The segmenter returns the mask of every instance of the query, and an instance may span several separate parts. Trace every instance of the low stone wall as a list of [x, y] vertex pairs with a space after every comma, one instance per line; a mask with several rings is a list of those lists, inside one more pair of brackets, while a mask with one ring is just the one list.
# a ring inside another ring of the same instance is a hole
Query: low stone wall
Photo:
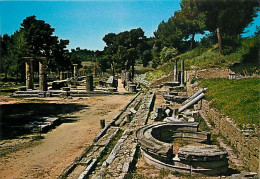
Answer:
[[[242, 161], [245, 167], [251, 171], [256, 172], [260, 175], [259, 168], [259, 161], [260, 147], [259, 132], [257, 135], [253, 130], [252, 132], [245, 130], [240, 130], [230, 118], [221, 114], [218, 110], [210, 107], [210, 102], [206, 100], [201, 100], [198, 105], [195, 105], [195, 108], [200, 111], [200, 114], [203, 118], [208, 119], [214, 124], [213, 128], [215, 133], [222, 135], [228, 142], [231, 147], [232, 147], [238, 158], [238, 159]], [[199, 90], [198, 83], [190, 84], [192, 78], [205, 78], [205, 74], [209, 75], [209, 71], [213, 74], [214, 71], [220, 70], [220, 76], [216, 77], [226, 78], [229, 71], [226, 69], [207, 69], [209, 70], [194, 71], [190, 71], [188, 74], [189, 78], [187, 86], [187, 90], [188, 96], [192, 95]], [[212, 75], [207, 77], [210, 78]]]
[[200, 113], [203, 118], [205, 118], [209, 119], [214, 123], [216, 132], [220, 134], [229, 141], [230, 145], [235, 149], [235, 152], [240, 160], [245, 164], [243, 165], [251, 171], [258, 172], [259, 175], [259, 157], [260, 141], [257, 135], [256, 134], [245, 131], [240, 130], [233, 122], [231, 119], [219, 113], [216, 109], [210, 108], [210, 103], [206, 100], [202, 100], [201, 104], [200, 105]]

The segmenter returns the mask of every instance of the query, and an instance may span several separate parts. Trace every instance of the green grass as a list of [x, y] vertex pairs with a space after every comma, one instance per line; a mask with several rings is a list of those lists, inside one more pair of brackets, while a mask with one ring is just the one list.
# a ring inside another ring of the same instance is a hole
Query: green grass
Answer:
[[100, 155], [98, 161], [102, 166], [103, 163], [108, 157], [115, 146], [120, 138], [121, 138], [124, 131], [123, 131], [120, 129], [114, 137], [113, 135], [113, 137], [106, 147], [102, 154], [101, 153], [101, 157]]
[[9, 96], [17, 90], [17, 88], [22, 86], [24, 84], [22, 83], [18, 84], [17, 85], [15, 84], [11, 84], [5, 85], [1, 84], [0, 91], [0, 95], [7, 96]]
[[185, 64], [185, 70], [190, 70], [194, 69], [199, 70], [199, 69], [218, 68], [229, 68], [233, 71], [239, 74], [245, 75], [260, 74], [260, 66], [258, 60], [258, 52], [259, 46], [257, 37], [253, 37], [255, 38], [242, 39], [238, 48], [234, 52], [227, 55], [222, 55], [218, 53], [218, 49], [217, 44], [209, 48], [199, 47], [182, 54], [172, 59], [168, 62], [160, 66], [158, 66], [156, 70], [147, 73], [146, 80], [152, 82], [161, 77], [170, 73], [173, 73], [174, 63], [177, 58], [180, 59], [178, 63], [178, 69], [180, 69], [180, 60], [184, 60]]
[[210, 130], [210, 129], [207, 125], [204, 119], [200, 116], [195, 116], [195, 122], [199, 122], [199, 131], [205, 131], [209, 132]]
[[238, 80], [218, 79], [202, 79], [199, 84], [203, 87], [207, 87], [208, 89], [206, 93], [206, 98], [212, 101], [212, 106], [218, 109], [223, 114], [232, 118], [237, 125], [242, 128], [247, 124], [251, 126], [255, 125], [259, 128], [260, 96], [260, 78], [249, 78], [247, 79]]
[[146, 73], [146, 80], [149, 81], [153, 81], [165, 75], [167, 73], [165, 71], [158, 69], [154, 71], [150, 71]]

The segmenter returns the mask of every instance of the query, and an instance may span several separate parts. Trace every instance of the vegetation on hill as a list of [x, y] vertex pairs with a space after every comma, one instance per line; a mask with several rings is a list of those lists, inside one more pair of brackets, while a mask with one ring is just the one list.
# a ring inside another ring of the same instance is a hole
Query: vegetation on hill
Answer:
[[[259, 31], [254, 36], [240, 40], [238, 46], [234, 47], [233, 52], [226, 55], [219, 54], [218, 52], [217, 45], [212, 45], [211, 47], [207, 48], [202, 44], [198, 47], [185, 53], [179, 55], [173, 58], [168, 62], [160, 66], [155, 70], [147, 73], [146, 77], [148, 81], [153, 81], [163, 76], [173, 72], [174, 62], [177, 58], [179, 60], [183, 59], [185, 63], [185, 70], [190, 70], [194, 69], [195, 70], [211, 68], [224, 68], [228, 67], [233, 71], [239, 74], [244, 75], [260, 74], [259, 57], [258, 52], [259, 46], [258, 39]], [[180, 69], [180, 63], [178, 63], [179, 67]]]
[[259, 78], [249, 78], [240, 80], [216, 79], [202, 79], [199, 84], [203, 87], [207, 87], [206, 96], [207, 99], [212, 101], [212, 107], [219, 109], [221, 113], [232, 118], [235, 123], [241, 128], [249, 127], [256, 127], [253, 125], [259, 126], [260, 122], [259, 120], [260, 102], [259, 98], [260, 80]]

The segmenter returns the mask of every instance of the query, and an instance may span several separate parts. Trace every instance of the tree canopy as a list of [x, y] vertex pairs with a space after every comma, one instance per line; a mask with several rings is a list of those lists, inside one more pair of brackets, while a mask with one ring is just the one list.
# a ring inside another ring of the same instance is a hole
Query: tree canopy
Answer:
[[221, 34], [230, 36], [239, 35], [243, 32], [246, 27], [253, 21], [253, 18], [257, 16], [257, 9], [259, 4], [257, 0], [235, 0], [237, 1], [231, 0], [206, 0], [208, 1], [201, 0], [197, 0], [196, 3], [199, 11], [205, 13], [205, 19], [206, 29], [212, 32], [216, 31], [218, 36], [219, 49], [220, 53], [222, 48], [221, 38]]
[[123, 69], [129, 70], [131, 66], [132, 72], [132, 77], [134, 74], [134, 67], [136, 59], [141, 58], [142, 55], [144, 51], [148, 49], [148, 46], [146, 42], [147, 38], [144, 34], [144, 31], [140, 28], [136, 28], [138, 29], [133, 29], [129, 31], [127, 31], [121, 32], [117, 34], [113, 33], [106, 34], [103, 38], [103, 40], [106, 44], [105, 48], [104, 49], [103, 59], [107, 59], [107, 61], [110, 65], [111, 66], [117, 70], [117, 71]]

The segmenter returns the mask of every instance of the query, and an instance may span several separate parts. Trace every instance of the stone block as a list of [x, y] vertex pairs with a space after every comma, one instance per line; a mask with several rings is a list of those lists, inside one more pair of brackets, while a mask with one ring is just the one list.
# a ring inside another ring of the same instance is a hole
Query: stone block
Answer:
[[46, 97], [52, 97], [52, 93], [50, 92], [46, 92]]
[[70, 87], [62, 87], [62, 91], [70, 91]]
[[45, 94], [45, 92], [39, 92], [38, 95], [39, 98], [43, 98], [46, 97]]
[[63, 87], [67, 87], [68, 85], [66, 80], [62, 80], [60, 81], [53, 81], [52, 85], [52, 89], [54, 90], [58, 90], [62, 88]]
[[18, 91], [26, 91], [26, 87], [24, 86], [20, 87], [18, 87]]
[[252, 162], [249, 163], [249, 167], [250, 171], [258, 172], [259, 170], [259, 158], [255, 157], [256, 156], [251, 156], [250, 161]]

